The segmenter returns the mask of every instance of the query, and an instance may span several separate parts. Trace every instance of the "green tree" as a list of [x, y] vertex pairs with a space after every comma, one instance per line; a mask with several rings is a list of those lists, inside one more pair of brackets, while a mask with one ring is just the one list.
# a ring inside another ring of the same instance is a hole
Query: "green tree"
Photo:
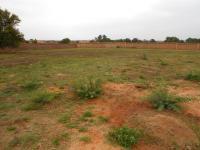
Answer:
[[94, 41], [99, 42], [111, 42], [112, 40], [105, 35], [100, 35], [94, 39], [96, 40]]
[[185, 42], [190, 43], [200, 43], [200, 39], [194, 38], [189, 38], [185, 40], [187, 41]]
[[165, 43], [166, 42], [180, 42], [180, 39], [176, 37], [166, 37]]
[[20, 43], [20, 42], [24, 40], [24, 36], [23, 35], [16, 27], [20, 22], [20, 20], [18, 16], [14, 14], [11, 14], [8, 10], [4, 10], [0, 9], [0, 48], [9, 47], [17, 47]]
[[72, 41], [68, 38], [65, 38], [61, 40], [60, 43], [64, 44], [68, 44]]

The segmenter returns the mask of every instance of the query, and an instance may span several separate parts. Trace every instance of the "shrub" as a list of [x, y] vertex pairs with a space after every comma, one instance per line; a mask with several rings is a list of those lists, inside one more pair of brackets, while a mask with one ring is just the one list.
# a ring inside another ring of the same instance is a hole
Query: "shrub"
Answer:
[[110, 141], [118, 144], [121, 146], [126, 147], [124, 148], [129, 148], [135, 144], [137, 144], [138, 141], [141, 136], [141, 134], [138, 130], [126, 127], [122, 127], [118, 128], [115, 128], [111, 131], [108, 133], [108, 137]]
[[87, 136], [82, 136], [84, 137], [80, 137], [80, 141], [87, 143], [91, 142], [91, 138]]
[[85, 99], [92, 99], [98, 97], [101, 93], [102, 91], [101, 87], [100, 82], [99, 80], [89, 79], [84, 81], [80, 84], [77, 84], [75, 88], [75, 91], [80, 98]]
[[65, 38], [61, 40], [60, 43], [64, 44], [68, 44], [72, 41], [68, 38]]
[[36, 97], [32, 99], [32, 103], [44, 105], [52, 101], [56, 96], [56, 95], [52, 93], [45, 92], [43, 93], [39, 93]]
[[50, 93], [46, 92], [41, 92], [43, 93], [40, 93], [31, 100], [31, 103], [28, 104], [23, 107], [22, 109], [26, 111], [33, 110], [37, 110], [39, 109], [44, 105], [48, 103], [49, 103], [56, 98], [57, 94]]
[[195, 71], [197, 72], [194, 71], [189, 73], [185, 76], [186, 81], [187, 80], [193, 81], [197, 81], [200, 82], [200, 72]]
[[25, 90], [30, 91], [31, 91], [36, 89], [40, 87], [38, 86], [42, 85], [37, 81], [36, 80], [32, 80], [27, 82], [21, 87]]
[[179, 111], [180, 109], [180, 105], [179, 107], [178, 103], [186, 100], [185, 98], [179, 97], [175, 95], [169, 93], [167, 89], [159, 89], [154, 91], [153, 91], [151, 95], [148, 98], [149, 102], [150, 101], [154, 108], [155, 108], [160, 111], [164, 110], [165, 109], [176, 111]]

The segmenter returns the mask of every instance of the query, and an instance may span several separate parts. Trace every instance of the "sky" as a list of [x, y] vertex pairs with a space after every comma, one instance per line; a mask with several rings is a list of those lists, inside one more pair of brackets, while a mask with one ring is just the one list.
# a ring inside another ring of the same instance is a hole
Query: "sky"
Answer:
[[22, 21], [18, 27], [25, 36], [26, 39], [35, 38], [39, 40], [60, 40], [64, 38], [69, 38], [73, 40], [88, 40], [93, 39], [100, 34], [105, 34], [110, 38], [114, 39], [125, 38], [130, 38], [151, 39], [164, 40], [166, 36], [176, 36], [182, 39], [190, 37], [200, 38], [200, 0], [0, 0], [0, 9], [7, 9], [13, 13], [17, 14]]

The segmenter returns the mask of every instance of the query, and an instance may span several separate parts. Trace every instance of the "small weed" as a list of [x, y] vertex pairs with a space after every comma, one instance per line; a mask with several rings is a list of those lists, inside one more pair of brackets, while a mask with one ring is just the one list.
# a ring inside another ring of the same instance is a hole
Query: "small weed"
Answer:
[[41, 93], [39, 93], [36, 97], [32, 99], [32, 102], [36, 104], [40, 104], [43, 105], [48, 103], [55, 99], [56, 95], [56, 94], [45, 92]]
[[151, 95], [148, 98], [149, 102], [150, 101], [154, 108], [155, 108], [160, 111], [161, 111], [165, 109], [176, 111], [179, 111], [180, 110], [180, 106], [177, 104], [180, 102], [186, 101], [186, 98], [179, 97], [175, 95], [169, 93], [167, 89], [163, 88], [165, 89], [161, 88], [163, 89], [160, 89], [153, 91]]
[[168, 64], [168, 63], [162, 60], [160, 60], [160, 65], [163, 66], [167, 66]]
[[0, 110], [7, 110], [15, 107], [15, 104], [9, 103], [0, 103]]
[[100, 123], [106, 123], [110, 120], [109, 119], [108, 117], [100, 116], [99, 115], [98, 119]]
[[39, 81], [35, 80], [31, 80], [31, 81], [26, 82], [22, 87], [24, 90], [29, 91], [35, 90], [39, 88], [41, 84]]
[[16, 129], [17, 128], [13, 126], [9, 126], [8, 128], [7, 126], [7, 131], [15, 131]]
[[91, 142], [91, 138], [88, 136], [83, 136], [82, 138], [81, 136], [79, 140], [86, 143], [90, 143]]
[[144, 53], [142, 56], [143, 61], [144, 60], [148, 60], [147, 54]]
[[69, 123], [71, 118], [71, 114], [70, 116], [67, 112], [67, 114], [63, 114], [59, 119], [58, 121], [61, 123], [65, 123], [63, 124], [68, 123]]
[[80, 118], [81, 121], [88, 121], [88, 117], [89, 118], [93, 116], [92, 112], [88, 111], [87, 111], [85, 112], [84, 112], [82, 116]]
[[84, 127], [80, 127], [82, 128], [79, 128], [79, 132], [84, 132], [88, 131], [88, 129]]
[[200, 70], [199, 72], [195, 71], [191, 72], [187, 74], [186, 73], [185, 79], [187, 80], [200, 82]]
[[122, 127], [118, 128], [115, 128], [111, 131], [108, 133], [108, 139], [112, 142], [119, 144], [121, 146], [126, 147], [124, 148], [129, 148], [136, 144], [137, 144], [138, 141], [141, 136], [141, 134], [138, 130], [126, 127]]
[[44, 105], [49, 103], [56, 98], [57, 94], [50, 93], [46, 92], [41, 92], [43, 93], [40, 93], [34, 97], [31, 101], [32, 102], [28, 104], [23, 107], [22, 109], [26, 111], [33, 110], [37, 110], [39, 109]]
[[89, 79], [87, 80], [86, 80], [75, 86], [75, 91], [80, 98], [85, 99], [92, 99], [98, 97], [102, 92], [101, 85], [99, 80]]
[[67, 133], [65, 133], [57, 137], [52, 140], [52, 144], [57, 147], [58, 146], [59, 146], [61, 141], [68, 140], [69, 138], [69, 134]]
[[20, 137], [14, 137], [9, 143], [9, 147], [14, 147], [18, 145], [22, 145], [24, 147], [35, 144], [36, 143], [37, 143], [40, 137], [37, 135], [33, 133], [26, 133]]

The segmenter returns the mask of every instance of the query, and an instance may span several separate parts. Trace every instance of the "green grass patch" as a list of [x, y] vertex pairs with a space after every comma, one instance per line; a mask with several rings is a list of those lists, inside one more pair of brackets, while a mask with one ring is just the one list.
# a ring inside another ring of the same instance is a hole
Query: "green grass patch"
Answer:
[[18, 145], [23, 146], [21, 147], [26, 147], [31, 146], [35, 144], [39, 141], [40, 138], [39, 135], [36, 134], [31, 132], [28, 132], [19, 137], [14, 137], [9, 143], [9, 147], [14, 147]]
[[104, 116], [98, 116], [98, 119], [99, 123], [107, 123], [109, 120], [109, 118]]
[[90, 143], [91, 141], [91, 137], [87, 136], [83, 136], [82, 138], [81, 136], [79, 140], [86, 143]]
[[26, 91], [32, 91], [37, 89], [41, 86], [41, 82], [40, 82], [36, 80], [29, 80], [31, 81], [27, 81], [23, 84], [25, 85], [22, 85], [22, 88]]
[[181, 102], [187, 101], [188, 99], [186, 98], [177, 96], [168, 92], [169, 91], [165, 88], [162, 88], [158, 89], [154, 91], [149, 95], [147, 99], [149, 100], [153, 107], [159, 111], [165, 110], [165, 109], [167, 110], [180, 111], [181, 108], [179, 104]]
[[115, 128], [110, 131], [109, 131], [108, 135], [108, 139], [112, 142], [117, 144], [121, 146], [126, 148], [130, 148], [134, 145], [137, 144], [139, 139], [140, 139], [141, 135], [140, 131], [139, 131], [136, 129], [134, 129], [126, 127], [121, 127], [119, 128]]
[[89, 79], [80, 81], [80, 83], [76, 84], [75, 87], [75, 91], [78, 96], [82, 99], [92, 99], [96, 98], [102, 93], [101, 84], [100, 80], [92, 79], [91, 78]]
[[46, 104], [50, 103], [52, 101], [56, 98], [57, 98], [58, 95], [54, 93], [42, 92], [40, 93], [39, 93], [31, 99], [31, 102], [23, 107], [22, 109], [26, 111], [33, 110], [35, 110], [42, 109], [40, 108]]
[[61, 141], [65, 141], [69, 139], [70, 137], [68, 133], [63, 133], [63, 134], [59, 136], [52, 139], [52, 144], [57, 147], [58, 146], [59, 146]]
[[16, 131], [17, 128], [13, 126], [10, 126], [6, 128], [8, 132], [9, 131]]
[[81, 121], [88, 121], [88, 118], [90, 118], [94, 115], [93, 114], [91, 111], [88, 111], [84, 112], [80, 118]]
[[190, 73], [186, 74], [185, 79], [187, 80], [200, 82], [200, 71], [191, 71], [193, 72], [188, 72]]

